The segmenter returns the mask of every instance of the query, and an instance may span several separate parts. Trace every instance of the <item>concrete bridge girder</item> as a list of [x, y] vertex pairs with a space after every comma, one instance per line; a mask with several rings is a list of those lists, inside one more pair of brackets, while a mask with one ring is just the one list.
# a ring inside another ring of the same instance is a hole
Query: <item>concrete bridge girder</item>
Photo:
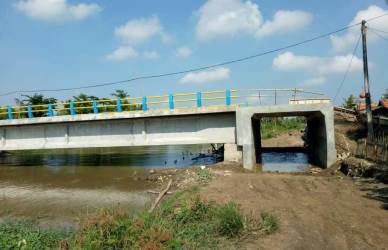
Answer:
[[256, 163], [254, 138], [258, 138], [257, 129], [253, 129], [252, 118], [263, 116], [295, 116], [302, 115], [307, 116], [309, 145], [313, 145], [310, 154], [317, 160], [319, 165], [326, 167], [334, 163], [336, 155], [334, 139], [333, 107], [329, 104], [313, 104], [309, 105], [288, 105], [245, 107], [216, 107], [190, 108], [178, 110], [160, 110], [137, 113], [126, 112], [118, 113], [109, 113], [24, 119], [18, 119], [7, 121], [0, 121], [0, 151], [65, 148], [108, 147], [163, 145], [198, 144], [220, 143], [225, 144], [225, 161], [242, 161], [245, 168], [252, 170]]

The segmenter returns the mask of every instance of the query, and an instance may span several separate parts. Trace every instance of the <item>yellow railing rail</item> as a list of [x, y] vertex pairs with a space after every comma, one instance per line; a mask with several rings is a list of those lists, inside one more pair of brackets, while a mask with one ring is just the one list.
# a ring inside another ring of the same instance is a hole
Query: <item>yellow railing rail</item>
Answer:
[[81, 101], [67, 101], [49, 104], [26, 105], [10, 106], [4, 106], [0, 107], [0, 120], [5, 118], [12, 119], [18, 115], [27, 114], [28, 118], [32, 118], [37, 116], [77, 115], [78, 114], [108, 112], [142, 111], [144, 112], [151, 109], [173, 109], [183, 107], [190, 107], [192, 102], [192, 107], [200, 108], [204, 106], [234, 106], [239, 104], [233, 103], [232, 105], [232, 100], [240, 98], [240, 96], [233, 94], [239, 91], [231, 88], [230, 90], [216, 90], [199, 92], [177, 93], [166, 95], [160, 95], [111, 99], [79, 100]]

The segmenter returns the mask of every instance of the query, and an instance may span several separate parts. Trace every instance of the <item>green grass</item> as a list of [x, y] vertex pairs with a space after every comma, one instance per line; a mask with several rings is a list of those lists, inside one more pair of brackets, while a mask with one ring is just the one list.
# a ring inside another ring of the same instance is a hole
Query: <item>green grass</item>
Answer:
[[271, 234], [278, 230], [279, 226], [279, 223], [277, 218], [273, 215], [267, 212], [262, 212], [261, 215], [260, 229], [263, 233], [267, 234]]
[[30, 221], [7, 221], [0, 224], [0, 249], [4, 250], [11, 249], [22, 249], [26, 250], [33, 249], [49, 249], [58, 248], [59, 245], [62, 239], [65, 239], [70, 236], [69, 232], [62, 231], [50, 229], [43, 229], [38, 227]]
[[211, 202], [204, 202], [195, 194], [197, 190], [190, 190], [185, 192], [179, 192], [164, 202], [161, 207], [151, 213], [145, 212], [135, 217], [128, 216], [124, 213], [119, 213], [115, 211], [104, 210], [95, 216], [87, 219], [83, 224], [80, 230], [72, 244], [74, 248], [87, 249], [195, 249], [214, 248], [224, 239], [236, 237], [244, 230], [244, 219], [237, 205], [230, 203], [225, 205], [221, 205]]
[[103, 209], [89, 216], [82, 221], [78, 230], [72, 233], [40, 229], [30, 223], [0, 223], [0, 249], [106, 249], [215, 249], [236, 244], [241, 235], [250, 233], [249, 228], [257, 228], [267, 234], [273, 233], [278, 227], [277, 219], [268, 213], [263, 213], [259, 223], [250, 221], [243, 216], [238, 206], [234, 203], [218, 204], [201, 200], [198, 195], [199, 186], [188, 190], [176, 193], [164, 201], [161, 206], [152, 212], [144, 212], [135, 216], [127, 214], [124, 210]]
[[267, 139], [275, 137], [281, 134], [283, 134], [292, 131], [296, 131], [303, 130], [306, 126], [305, 120], [302, 118], [297, 117], [299, 118], [271, 118], [263, 119], [260, 124], [261, 128], [261, 138], [263, 139]]
[[211, 172], [207, 169], [202, 169], [196, 174], [195, 179], [197, 180], [204, 181], [209, 180], [213, 177], [212, 176]]

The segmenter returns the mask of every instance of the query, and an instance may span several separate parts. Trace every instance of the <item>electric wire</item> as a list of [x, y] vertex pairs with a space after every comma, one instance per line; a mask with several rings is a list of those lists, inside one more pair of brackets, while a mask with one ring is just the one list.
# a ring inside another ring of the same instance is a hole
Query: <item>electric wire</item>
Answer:
[[[113, 85], [141, 80], [151, 79], [183, 74], [193, 72], [200, 71], [231, 64], [249, 60], [266, 55], [281, 51], [295, 47], [321, 39], [332, 35], [346, 30], [361, 24], [361, 21], [338, 29], [330, 32], [326, 33], [301, 41], [294, 43], [281, 47], [256, 54], [237, 59], [210, 65], [194, 68], [178, 71], [166, 73], [156, 74], [134, 77], [129, 79], [117, 81], [101, 83], [76, 87], [65, 88], [49, 89], [22, 90], [17, 90], [4, 93], [0, 94], [0, 96], [6, 96], [16, 94], [25, 93], [48, 92], [55, 92], [75, 90], [95, 88], [100, 87]], [[388, 11], [387, 13], [365, 20], [368, 22], [388, 15]]]
[[334, 99], [334, 103], [335, 102], [347, 78], [349, 71], [350, 71], [353, 60], [358, 48], [361, 38], [361, 33], [360, 36], [358, 38], [355, 46], [353, 52], [351, 59], [349, 62], [347, 69], [339, 86], [337, 89]]
[[375, 31], [375, 29], [369, 28], [370, 32], [371, 31], [382, 39], [386, 41], [387, 42], [388, 42], [388, 38], [387, 38], [384, 36]]

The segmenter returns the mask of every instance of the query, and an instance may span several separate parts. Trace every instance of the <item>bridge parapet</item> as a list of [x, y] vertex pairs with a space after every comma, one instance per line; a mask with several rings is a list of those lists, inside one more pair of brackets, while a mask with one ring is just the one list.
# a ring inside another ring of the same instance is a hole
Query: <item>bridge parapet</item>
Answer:
[[[132, 97], [111, 99], [96, 99], [80, 101], [72, 101], [32, 105], [25, 105], [0, 107], [0, 120], [7, 120], [22, 119], [26, 118], [30, 119], [38, 117], [54, 117], [68, 115], [74, 116], [87, 114], [114, 113], [130, 112], [139, 113], [149, 112], [155, 110], [165, 110], [169, 111], [184, 108], [195, 108], [200, 109], [204, 107], [226, 107], [247, 106], [270, 105], [278, 105], [287, 103], [294, 104], [301, 104], [300, 100], [306, 98], [306, 95], [317, 95], [322, 97], [322, 93], [308, 92], [301, 89], [293, 89], [242, 89], [238, 90], [232, 89], [184, 93], [178, 93], [165, 95], [153, 96]], [[320, 100], [330, 100], [321, 98]]]

